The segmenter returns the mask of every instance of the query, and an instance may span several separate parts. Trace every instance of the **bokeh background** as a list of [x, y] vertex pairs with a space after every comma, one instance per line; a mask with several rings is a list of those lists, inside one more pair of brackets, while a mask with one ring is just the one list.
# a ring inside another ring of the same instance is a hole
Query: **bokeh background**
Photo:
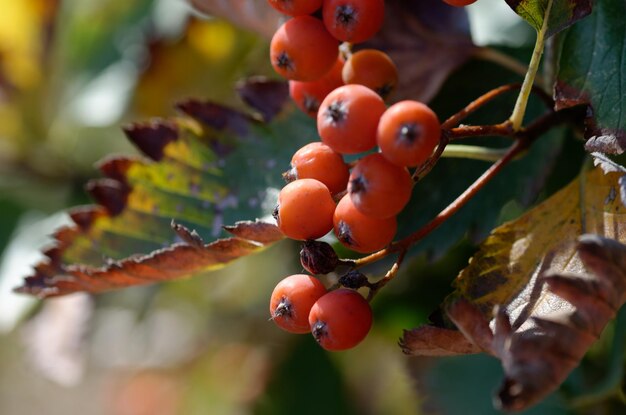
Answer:
[[[396, 343], [404, 330], [423, 323], [450, 289], [450, 283], [475, 250], [475, 241], [469, 236], [438, 255], [418, 255], [408, 262], [397, 279], [374, 301], [375, 327], [365, 342], [352, 351], [332, 354], [322, 351], [309, 336], [286, 335], [268, 322], [267, 300], [275, 283], [288, 274], [301, 271], [295, 242], [284, 241], [255, 256], [244, 258], [219, 271], [185, 280], [97, 295], [77, 294], [43, 302], [10, 292], [42, 257], [39, 250], [52, 242], [47, 236], [57, 227], [70, 222], [63, 209], [91, 202], [82, 188], [88, 179], [98, 176], [93, 163], [110, 153], [135, 154], [119, 127], [131, 121], [174, 115], [173, 103], [188, 97], [210, 99], [239, 109], [246, 106], [233, 91], [237, 80], [254, 75], [273, 76], [268, 60], [268, 34], [277, 25], [276, 17], [255, 14], [253, 2], [194, 1], [196, 8], [182, 0], [3, 0], [0, 16], [0, 415], [73, 414], [153, 415], [198, 414], [493, 414], [490, 396], [503, 374], [497, 361], [485, 355], [439, 359], [404, 357]], [[508, 48], [532, 45], [532, 34], [501, 0], [481, 0], [469, 9], [474, 42]], [[536, 414], [570, 414], [561, 392], [528, 413]], [[595, 346], [584, 365], [601, 368], [609, 347], [610, 333]], [[522, 209], [513, 203], [502, 210], [500, 220], [513, 216]], [[218, 9], [227, 20], [206, 13]]]

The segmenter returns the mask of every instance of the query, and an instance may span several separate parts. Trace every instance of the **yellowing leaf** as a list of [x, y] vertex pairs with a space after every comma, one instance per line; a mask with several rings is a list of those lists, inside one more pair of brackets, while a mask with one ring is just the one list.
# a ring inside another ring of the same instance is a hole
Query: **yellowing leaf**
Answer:
[[[433, 349], [442, 354], [453, 354], [465, 349], [469, 354], [480, 350], [494, 355], [502, 361], [506, 377], [495, 402], [508, 411], [525, 409], [542, 399], [559, 386], [599, 335], [604, 327], [626, 300], [626, 245], [626, 209], [619, 195], [623, 171], [603, 172], [599, 167], [591, 171], [515, 221], [507, 223], [494, 230], [454, 283], [456, 289], [443, 306], [448, 316], [460, 331], [475, 347], [469, 348], [443, 328], [431, 327], [429, 331], [420, 328], [406, 332], [402, 342], [405, 353], [424, 354]], [[442, 335], [433, 335], [432, 331], [442, 331]]]

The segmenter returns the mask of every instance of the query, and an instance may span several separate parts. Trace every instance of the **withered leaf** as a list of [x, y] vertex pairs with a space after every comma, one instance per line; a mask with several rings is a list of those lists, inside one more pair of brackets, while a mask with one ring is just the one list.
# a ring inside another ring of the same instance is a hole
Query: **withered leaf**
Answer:
[[42, 298], [63, 295], [79, 291], [95, 293], [137, 285], [166, 281], [220, 268], [233, 260], [261, 250], [267, 245], [282, 239], [282, 234], [273, 229], [274, 225], [266, 224], [262, 222], [241, 222], [236, 225], [241, 234], [259, 235], [264, 242], [236, 237], [220, 239], [204, 245], [193, 232], [174, 224], [179, 235], [182, 233], [186, 235], [182, 237], [183, 241], [145, 255], [132, 256], [119, 261], [113, 261], [101, 267], [94, 267], [86, 265], [65, 265], [51, 257], [48, 262], [37, 267], [35, 275], [26, 278], [23, 285], [16, 291], [34, 295]]
[[[522, 410], [538, 402], [557, 388], [582, 357], [626, 299], [626, 245], [626, 207], [616, 195], [622, 172], [604, 172], [598, 167], [591, 171], [521, 217], [494, 230], [455, 281], [455, 291], [444, 303], [445, 312], [462, 334], [480, 350], [498, 357], [502, 362], [506, 378], [495, 400], [505, 410]], [[405, 335], [402, 344], [419, 344], [419, 349], [405, 348], [409, 354], [421, 354], [430, 347], [419, 343], [441, 338], [428, 333], [428, 338], [414, 330]], [[452, 351], [455, 346], [435, 343], [431, 346]]]

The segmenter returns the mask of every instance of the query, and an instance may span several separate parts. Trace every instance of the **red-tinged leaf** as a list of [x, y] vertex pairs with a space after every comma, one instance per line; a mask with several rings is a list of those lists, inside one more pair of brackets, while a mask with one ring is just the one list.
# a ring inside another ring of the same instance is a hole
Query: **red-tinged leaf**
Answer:
[[519, 15], [523, 18], [534, 28], [538, 31], [542, 28], [549, 3], [551, 3], [551, 9], [548, 18], [548, 26], [546, 34], [549, 37], [563, 30], [591, 13], [592, 5], [592, 0], [505, 0], [510, 7]]
[[580, 105], [589, 105], [585, 136], [589, 139], [586, 144], [587, 151], [593, 152], [597, 151], [610, 154], [622, 154], [626, 148], [626, 68], [624, 64], [626, 57], [626, 50], [618, 45], [623, 45], [626, 22], [623, 17], [626, 12], [626, 4], [621, 0], [604, 0], [595, 4], [593, 12], [590, 16], [569, 29], [565, 34], [563, 39], [554, 94], [557, 109]]
[[237, 237], [217, 240], [208, 244], [203, 244], [196, 234], [176, 224], [178, 234], [184, 233], [183, 242], [177, 243], [169, 247], [155, 251], [148, 255], [133, 256], [120, 261], [114, 261], [102, 267], [93, 267], [82, 265], [49, 264], [53, 268], [39, 269], [34, 276], [26, 278], [23, 286], [18, 288], [18, 292], [31, 294], [42, 298], [67, 294], [80, 291], [96, 293], [132, 286], [166, 281], [217, 269], [236, 259], [261, 250], [267, 245], [282, 239], [282, 235], [272, 229], [272, 225], [264, 224], [260, 222], [238, 223], [237, 228], [259, 228], [242, 231], [247, 234], [259, 234], [265, 239], [265, 243]]
[[[505, 410], [522, 410], [538, 402], [558, 387], [580, 360], [618, 309], [626, 300], [626, 245], [626, 207], [617, 196], [619, 181], [624, 175], [622, 170], [604, 160], [606, 174], [598, 168], [576, 181], [518, 219], [503, 225], [493, 232], [455, 281], [455, 291], [445, 302], [444, 309], [449, 319], [476, 348], [500, 358], [506, 377], [495, 401]], [[402, 345], [416, 344], [419, 348], [404, 347], [406, 353], [419, 354], [432, 348], [448, 350], [466, 347], [462, 341], [458, 344], [440, 344], [444, 334], [433, 336], [431, 327], [425, 336], [419, 329], [406, 333]], [[454, 336], [448, 336], [451, 343], [458, 341]]]
[[466, 338], [462, 333], [457, 330], [438, 327], [429, 325], [425, 325], [411, 330], [405, 330], [400, 345], [405, 354], [423, 356], [449, 356], [479, 353], [483, 351]]
[[282, 81], [270, 80], [264, 77], [253, 77], [238, 83], [236, 87], [238, 93], [242, 100], [260, 113], [264, 121], [268, 122], [280, 112], [289, 98], [289, 91], [288, 82]]
[[[313, 128], [306, 117], [294, 112], [292, 117], [280, 117], [269, 123], [263, 123], [244, 113], [208, 101], [188, 100], [179, 106], [188, 116], [131, 125], [125, 128], [126, 134], [149, 158], [116, 156], [106, 158], [97, 165], [105, 177], [89, 183], [88, 189], [100, 205], [71, 209], [70, 215], [76, 225], [57, 230], [54, 236], [57, 244], [45, 252], [47, 260], [36, 265], [33, 273], [18, 290], [42, 297], [85, 291], [93, 293], [185, 277], [214, 269], [242, 256], [256, 252], [283, 238], [275, 225], [261, 222], [239, 222], [223, 229], [223, 223], [233, 223], [242, 218], [269, 216], [275, 202], [276, 188], [284, 184], [280, 174], [288, 164], [292, 154], [311, 137]], [[226, 231], [235, 236], [226, 238]]]
[[285, 16], [270, 6], [267, 1], [249, 0], [233, 0], [229, 1], [211, 0], [191, 0], [191, 4], [198, 10], [213, 16], [218, 16], [238, 26], [261, 34], [267, 38], [271, 38]]

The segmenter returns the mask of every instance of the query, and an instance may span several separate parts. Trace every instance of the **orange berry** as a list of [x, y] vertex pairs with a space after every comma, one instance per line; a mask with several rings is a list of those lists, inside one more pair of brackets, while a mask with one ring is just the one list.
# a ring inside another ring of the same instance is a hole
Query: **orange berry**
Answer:
[[312, 142], [299, 149], [293, 156], [291, 162], [292, 169], [286, 175], [287, 178], [301, 179], [306, 178], [310, 178], [318, 180], [327, 186], [332, 195], [345, 190], [348, 182], [349, 174], [348, 166], [344, 161], [341, 155], [332, 150], [330, 147], [320, 142]]
[[349, 195], [346, 194], [338, 204], [333, 217], [335, 235], [343, 245], [352, 250], [361, 253], [371, 253], [379, 250], [391, 243], [396, 233], [397, 227], [397, 221], [395, 216], [382, 219], [367, 216], [360, 212], [354, 205]]
[[377, 142], [381, 152], [388, 160], [397, 165], [413, 167], [421, 164], [428, 159], [439, 142], [441, 134], [441, 127], [436, 114], [425, 104], [415, 101], [402, 101], [393, 105], [382, 115], [378, 125]]
[[348, 187], [348, 192], [355, 207], [365, 215], [378, 218], [387, 218], [397, 215], [409, 201], [411, 194], [413, 182], [407, 169], [396, 165], [390, 162], [380, 153], [375, 153], [364, 157], [359, 160], [351, 172]]
[[388, 55], [381, 51], [374, 49], [365, 49], [352, 54], [348, 59], [343, 67], [342, 74], [342, 79], [345, 84], [361, 84], [373, 90], [377, 93], [384, 99], [394, 90], [398, 82], [398, 72], [396, 66]]
[[335, 65], [323, 76], [317, 80], [306, 82], [293, 80], [289, 81], [289, 89], [291, 98], [300, 109], [308, 115], [315, 118], [321, 103], [328, 94], [335, 89], [343, 85], [342, 76], [342, 69], [345, 62], [340, 56], [336, 61]]
[[288, 184], [279, 192], [278, 203], [274, 213], [279, 228], [283, 234], [292, 239], [301, 240], [316, 239], [322, 237], [333, 228], [333, 214], [336, 205], [327, 187], [319, 181], [314, 179], [299, 179]]
[[347, 154], [356, 154], [372, 149], [376, 144], [376, 131], [379, 119], [386, 109], [384, 102], [380, 96], [365, 86], [353, 84], [340, 87], [331, 92], [323, 101], [317, 114], [317, 129], [322, 141], [338, 153]]
[[308, 322], [308, 316], [313, 305], [319, 298], [327, 293], [327, 291], [323, 284], [317, 279], [311, 276], [304, 274], [296, 274], [287, 277], [279, 282], [272, 293], [269, 306], [271, 318], [280, 328], [292, 333], [306, 333], [310, 331], [310, 326]]
[[322, 4], [322, 0], [268, 0], [269, 4], [275, 9], [285, 14], [292, 16], [306, 15], [311, 14], [320, 8]]
[[312, 334], [318, 343], [325, 349], [331, 351], [339, 351], [349, 349], [360, 343], [367, 335], [372, 325], [373, 316], [370, 305], [358, 292], [348, 289], [337, 289], [326, 294], [319, 298], [312, 307], [309, 316], [309, 322]]
[[338, 42], [328, 32], [321, 21], [313, 17], [307, 15], [294, 17], [286, 22], [275, 32], [270, 45], [270, 58], [275, 71], [287, 79], [305, 81], [311, 81], [320, 78], [328, 72], [336, 62], [338, 54]]
[[372, 37], [382, 26], [384, 18], [384, 0], [324, 0], [322, 9], [324, 23], [329, 31], [335, 38], [345, 42], [358, 43], [362, 42]]

